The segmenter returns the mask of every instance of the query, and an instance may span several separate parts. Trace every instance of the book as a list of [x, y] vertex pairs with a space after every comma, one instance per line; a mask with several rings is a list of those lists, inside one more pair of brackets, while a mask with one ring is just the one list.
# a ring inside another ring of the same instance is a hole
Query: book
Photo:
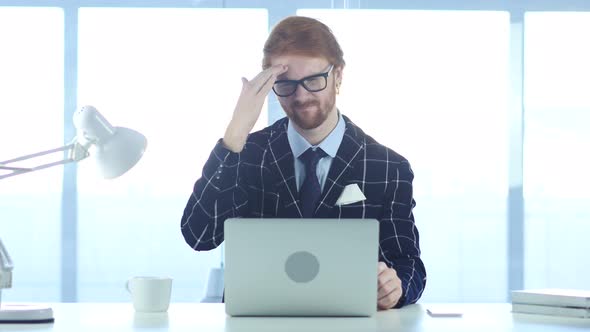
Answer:
[[532, 290], [524, 290], [512, 291], [512, 303], [550, 306], [563, 307], [572, 307], [586, 309], [590, 309], [590, 291], [586, 290], [564, 289], [536, 289]]
[[545, 315], [571, 317], [583, 318], [590, 319], [590, 309], [584, 308], [570, 307], [550, 306], [542, 305], [528, 304], [512, 303], [512, 312], [515, 313], [538, 314]]

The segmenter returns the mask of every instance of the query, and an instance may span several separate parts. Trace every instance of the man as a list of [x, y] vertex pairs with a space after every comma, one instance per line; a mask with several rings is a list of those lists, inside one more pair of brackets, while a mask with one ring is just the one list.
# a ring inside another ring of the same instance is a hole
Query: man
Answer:
[[[186, 241], [196, 250], [211, 250], [223, 241], [224, 220], [231, 217], [326, 218], [373, 218], [380, 220], [380, 231], [378, 273], [378, 308], [383, 310], [416, 302], [422, 294], [426, 280], [425, 268], [420, 258], [419, 239], [412, 211], [415, 204], [412, 191], [413, 173], [407, 160], [395, 152], [379, 144], [339, 112], [336, 106], [336, 98], [342, 81], [344, 64], [343, 52], [329, 28], [317, 20], [298, 16], [285, 18], [273, 29], [264, 46], [263, 71], [251, 80], [242, 78], [243, 87], [231, 120], [222, 139], [217, 143], [204, 167], [202, 176], [196, 183], [183, 214], [181, 228]], [[259, 116], [266, 97], [272, 88], [287, 116], [261, 131], [250, 133]], [[367, 199], [351, 204], [336, 204], [344, 188], [351, 184], [357, 185]]]

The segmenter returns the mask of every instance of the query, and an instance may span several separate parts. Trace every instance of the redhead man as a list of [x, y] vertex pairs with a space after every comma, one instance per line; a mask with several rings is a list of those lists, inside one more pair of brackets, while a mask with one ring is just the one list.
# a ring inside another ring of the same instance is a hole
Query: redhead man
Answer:
[[[181, 230], [187, 243], [196, 250], [211, 250], [223, 241], [223, 222], [228, 218], [370, 218], [379, 220], [380, 226], [377, 305], [379, 309], [397, 308], [416, 302], [422, 294], [426, 280], [425, 266], [420, 258], [419, 237], [412, 211], [415, 205], [412, 186], [413, 174], [409, 162], [396, 152], [380, 144], [366, 134], [337, 108], [336, 101], [343, 78], [344, 62], [342, 50], [331, 30], [324, 24], [312, 18], [293, 16], [284, 19], [273, 28], [264, 46], [263, 71], [251, 80], [242, 78], [243, 87], [232, 117], [223, 137], [214, 148], [190, 197], [181, 220]], [[259, 116], [266, 97], [272, 89], [287, 115], [262, 131], [251, 132]], [[336, 204], [345, 187], [355, 183], [365, 196], [364, 200], [350, 204]]]

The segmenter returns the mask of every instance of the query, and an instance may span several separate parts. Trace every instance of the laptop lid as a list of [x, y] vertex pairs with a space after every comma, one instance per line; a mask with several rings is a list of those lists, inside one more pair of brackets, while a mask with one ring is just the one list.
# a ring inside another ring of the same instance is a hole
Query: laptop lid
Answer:
[[225, 291], [226, 313], [235, 316], [369, 316], [376, 312], [377, 302], [377, 271], [379, 222], [373, 219], [228, 219], [224, 224], [225, 250]]

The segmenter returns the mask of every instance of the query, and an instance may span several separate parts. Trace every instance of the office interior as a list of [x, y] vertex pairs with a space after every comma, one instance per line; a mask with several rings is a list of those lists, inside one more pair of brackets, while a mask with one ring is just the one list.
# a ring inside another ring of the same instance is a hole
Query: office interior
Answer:
[[[510, 290], [548, 287], [589, 289], [590, 267], [585, 256], [590, 252], [589, 159], [590, 81], [590, 2], [584, 0], [450, 1], [323, 0], [305, 1], [187, 0], [0, 0], [0, 160], [64, 145], [76, 135], [71, 119], [78, 106], [92, 104], [111, 121], [143, 132], [150, 142], [142, 160], [125, 176], [108, 182], [97, 177], [93, 164], [84, 161], [0, 181], [0, 237], [14, 261], [13, 287], [2, 292], [3, 302], [129, 302], [124, 282], [136, 275], [165, 275], [173, 278], [172, 302], [201, 302], [205, 296], [211, 270], [223, 268], [223, 246], [208, 252], [195, 252], [182, 240], [179, 220], [193, 185], [217, 140], [223, 135], [241, 88], [241, 77], [252, 77], [260, 71], [263, 44], [271, 26], [289, 14], [316, 17], [331, 27], [343, 48], [346, 65], [337, 107], [378, 141], [409, 159], [414, 171], [415, 218], [428, 280], [421, 302], [508, 302]], [[272, 93], [255, 128], [261, 129], [285, 115]]]

